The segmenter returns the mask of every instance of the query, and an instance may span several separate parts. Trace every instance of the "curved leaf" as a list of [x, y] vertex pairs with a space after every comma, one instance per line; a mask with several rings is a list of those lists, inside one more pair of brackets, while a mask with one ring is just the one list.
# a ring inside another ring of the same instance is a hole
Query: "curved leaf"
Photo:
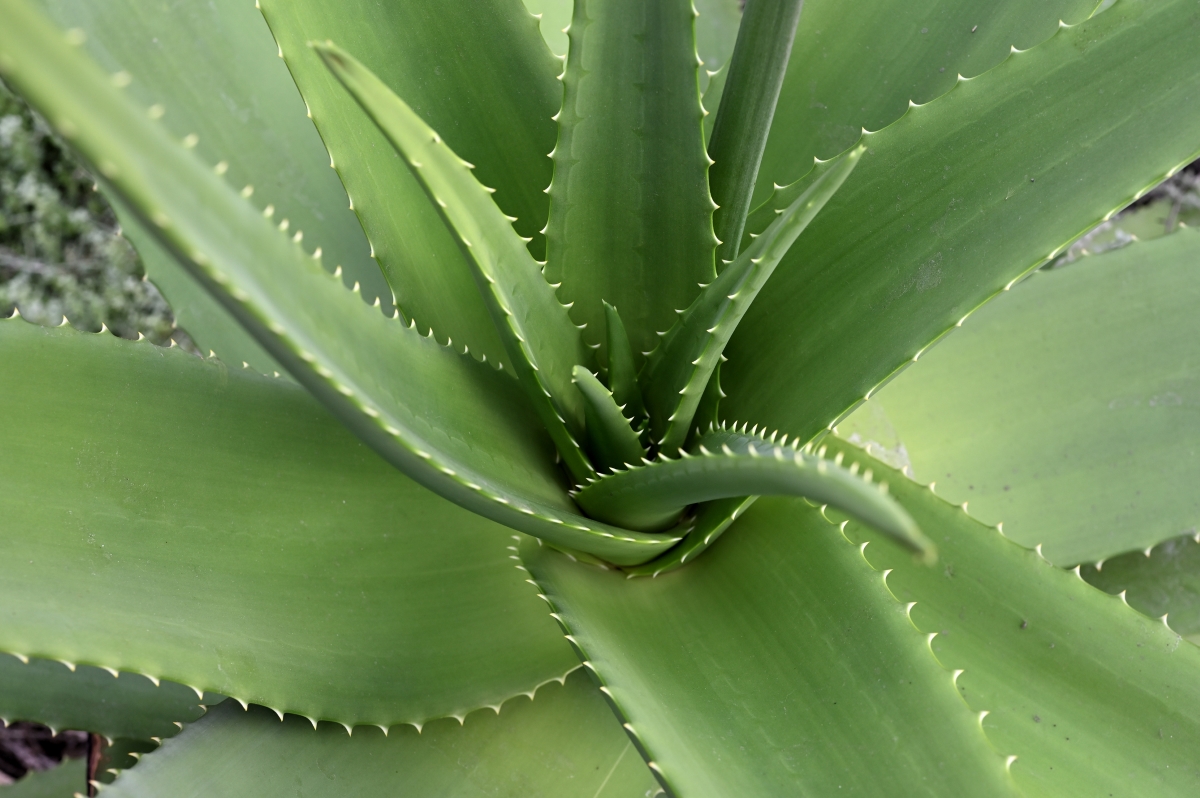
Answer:
[[314, 120], [403, 312], [424, 332], [432, 329], [440, 340], [447, 338], [496, 363], [506, 362], [506, 354], [463, 256], [419, 185], [374, 124], [308, 47], [309, 41], [334, 41], [358, 58], [446, 140], [455, 152], [477, 166], [476, 174], [484, 184], [497, 189], [495, 199], [522, 236], [535, 238], [531, 249], [540, 260], [545, 247], [540, 233], [546, 221], [552, 165], [547, 155], [554, 146], [555, 128], [551, 118], [560, 106], [561, 88], [555, 77], [562, 67], [541, 42], [536, 21], [517, 0], [409, 0], [383, 3], [372, 0], [261, 0], [263, 13]]
[[991, 523], [1003, 522], [1006, 535], [1030, 547], [1041, 543], [1043, 555], [1059, 565], [1072, 565], [1154, 545], [1200, 524], [1200, 446], [1200, 322], [1195, 314], [1200, 301], [1200, 233], [1189, 230], [1086, 259], [1063, 268], [1040, 272], [970, 318], [961, 329], [882, 390], [838, 428], [845, 438], [857, 433], [863, 443], [885, 437], [872, 430], [872, 415], [883, 413], [904, 444], [916, 478], [936, 481], [938, 494], [955, 503], [969, 502], [973, 514]]
[[[882, 535], [792, 502], [762, 498], [710, 551], [683, 569], [652, 579], [627, 580], [529, 545], [520, 552], [560, 620], [667, 783], [686, 795], [834, 794], [838, 786], [867, 793], [972, 795], [1004, 790], [1003, 763], [1026, 795], [1193, 795], [1198, 784], [1194, 753], [1200, 741], [1200, 651], [1170, 630], [1019, 546], [876, 461], [872, 467], [888, 474], [896, 498], [940, 545], [939, 568], [926, 568]], [[833, 437], [830, 449], [861, 460], [863, 453]], [[970, 720], [945, 694], [955, 687], [972, 711]], [[950, 671], [927, 673], [933, 654]], [[992, 745], [978, 745], [980, 725]]]
[[209, 693], [200, 695], [185, 685], [151, 679], [139, 674], [110, 672], [98, 668], [41, 659], [0, 654], [0, 716], [6, 723], [23, 720], [41, 723], [55, 730], [71, 729], [92, 732], [112, 739], [120, 737], [147, 739], [173, 736], [185, 724], [200, 719], [208, 706], [224, 700], [224, 696]]
[[328, 66], [374, 120], [409, 167], [461, 247], [518, 378], [571, 473], [580, 482], [595, 473], [580, 448], [584, 424], [583, 401], [572, 385], [572, 369], [586, 358], [578, 331], [509, 221], [491, 199], [488, 188], [479, 183], [471, 173], [472, 166], [458, 157], [420, 117], [356, 59], [332, 43], [313, 45]]
[[591, 346], [604, 345], [602, 300], [619, 307], [636, 357], [654, 347], [657, 332], [670, 326], [676, 309], [684, 308], [697, 296], [697, 284], [713, 279], [715, 242], [711, 223], [712, 203], [708, 193], [708, 162], [704, 146], [691, 0], [576, 0], [570, 31], [571, 45], [563, 78], [562, 109], [558, 115], [559, 137], [553, 152], [555, 166], [547, 238], [547, 280], [560, 285], [559, 296], [572, 307], [572, 318], [587, 326], [582, 335]]
[[627, 415], [640, 425], [645, 415], [645, 410], [640, 387], [638, 383], [634, 357], [625, 327], [616, 308], [604, 301], [606, 324], [608, 371], [608, 380], [612, 390], [613, 398]]
[[921, 553], [932, 563], [937, 551], [904, 511], [887, 497], [887, 483], [873, 484], [870, 467], [859, 477], [857, 460], [844, 469], [840, 455], [832, 464], [824, 459], [824, 447], [814, 456], [791, 447], [735, 432], [718, 431], [698, 439], [699, 456], [685, 454], [678, 460], [663, 459], [600, 477], [576, 493], [576, 501], [593, 517], [634, 529], [654, 530], [671, 527], [687, 506], [703, 502], [765, 494], [796, 496], [837, 507]]
[[394, 730], [386, 737], [376, 729], [356, 730], [351, 738], [341, 728], [324, 724], [315, 730], [304, 720], [290, 715], [281, 721], [268, 711], [254, 706], [247, 714], [230, 701], [144, 759], [138, 767], [122, 775], [104, 794], [120, 798], [156, 798], [168, 794], [185, 798], [218, 794], [232, 798], [283, 798], [301, 794], [309, 798], [343, 798], [349, 795], [434, 795], [458, 798], [497, 796], [516, 798], [622, 798], [655, 794], [654, 781], [585, 674], [576, 672], [559, 685], [543, 686], [532, 701], [516, 700], [495, 714], [488, 710], [468, 716], [462, 725], [450, 719], [428, 723], [420, 733], [410, 728]]
[[575, 366], [574, 381], [584, 399], [586, 415], [588, 448], [594, 463], [603, 471], [639, 462], [647, 453], [640, 443], [638, 436], [612, 395], [594, 375], [581, 366]]
[[857, 164], [865, 148], [860, 147], [844, 156], [789, 205], [763, 233], [707, 286], [665, 334], [660, 344], [649, 356], [642, 382], [652, 438], [662, 451], [673, 455], [686, 441], [698, 406], [728, 342], [761, 290], [796, 240], [843, 184]]
[[397, 472], [354, 438], [301, 388], [173, 349], [12, 321], [0, 321], [0, 452], [0, 650], [147, 674], [316, 718], [387, 725], [467, 712], [529, 690], [576, 665], [511, 566], [512, 537], [504, 528], [448, 503]]
[[1024, 51], [1054, 35], [1061, 19], [1074, 25], [1088, 18], [1099, 0], [1008, 0], [1002, 3], [965, 3], [954, 0], [806, 0], [759, 176], [756, 198], [761, 201], [770, 191], [773, 183], [792, 183], [811, 168], [814, 157], [829, 158], [853, 145], [863, 129], [877, 131], [893, 123], [907, 111], [910, 101], [924, 104], [954, 88], [958, 75], [974, 78], [1006, 59], [1014, 47]]
[[725, 417], [754, 420], [808, 439], [827, 427], [971, 311], [1192, 157], [1200, 140], [1200, 105], [1191, 101], [1200, 89], [1200, 53], [1192, 35], [1200, 7], [1187, 0], [1122, 0], [1100, 15], [1004, 62], [864, 140], [868, 150], [859, 167], [789, 253], [730, 341], [723, 378]]
[[955, 696], [951, 675], [936, 664], [925, 641], [856, 549], [813, 510], [799, 501], [763, 498], [704, 555], [686, 567], [653, 579], [627, 579], [620, 573], [575, 563], [547, 547], [523, 546], [520, 554], [587, 667], [594, 672], [639, 749], [671, 794], [684, 796], [863, 795], [1011, 795], [1015, 792], [1004, 770], [1004, 760], [988, 744], [973, 713]]
[[628, 564], [644, 561], [671, 545], [672, 539], [651, 538], [591, 523], [575, 512], [537, 422], [515, 383], [364, 305], [355, 292], [346, 291], [311, 258], [135, 108], [110, 82], [21, 0], [0, 0], [7, 25], [0, 29], [0, 70], [44, 113], [154, 231], [160, 242], [310, 391], [388, 461], [439, 494], [513, 528], [545, 535], [548, 540]]
[[630, 576], [649, 576], [656, 577], [680, 567], [695, 559], [713, 543], [757, 500], [758, 496], [750, 496], [715, 500], [699, 505], [682, 541], [664, 554], [646, 563], [624, 569]]
[[[97, 4], [83, 0], [38, 0], [38, 4], [63, 29], [78, 29], [86, 32], [85, 50], [110, 73], [129, 76], [127, 91], [144, 108], [158, 104], [163, 110], [162, 124], [179, 140], [192, 136], [194, 150], [203, 161], [219, 169], [232, 187], [253, 187], [252, 201], [260, 208], [271, 205], [275, 223], [286, 221], [290, 234], [303, 233], [304, 246], [310, 252], [320, 248], [326, 270], [341, 266], [347, 286], [360, 281], [366, 302], [381, 296], [390, 307], [391, 294], [354, 214], [349, 211], [345, 189], [328, 166], [328, 156], [285, 66], [278, 60], [275, 43], [259, 12], [250, 4], [235, 0], [170, 5], [121, 0]], [[211, 349], [230, 364], [248, 363], [264, 374], [283, 369], [157, 244], [130, 213], [120, 212], [123, 233], [134, 241], [150, 278], [167, 297], [179, 323], [206, 353]]]

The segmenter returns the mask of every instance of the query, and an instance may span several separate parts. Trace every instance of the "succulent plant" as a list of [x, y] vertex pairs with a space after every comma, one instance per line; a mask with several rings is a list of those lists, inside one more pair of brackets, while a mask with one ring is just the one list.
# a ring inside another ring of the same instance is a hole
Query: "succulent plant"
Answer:
[[[1081, 565], [1173, 539], [1194, 520], [1196, 348], [1187, 342], [1197, 244], [1187, 230], [1017, 283], [1195, 156], [1200, 139], [1200, 7], [1190, 0], [1016, 1], [988, 10], [943, 1], [867, 4], [756, 0], [546, 1], [541, 22], [517, 0], [430, 3], [304, 0], [184, 4], [0, 1], [0, 73], [89, 165], [182, 325], [210, 357], [74, 330], [0, 321], [4, 623], [0, 714], [110, 737], [114, 795], [374, 793], [559, 795], [996, 794], [1193, 794], [1200, 779], [1200, 653], [1175, 630], [1086, 583]], [[919, 366], [896, 376], [983, 304], [1010, 291]], [[951, 504], [913, 476], [947, 474]], [[975, 518], [1002, 514], [1014, 540]], [[127, 770], [147, 744], [185, 730]], [[1125, 393], [1104, 369], [1122, 357]]]

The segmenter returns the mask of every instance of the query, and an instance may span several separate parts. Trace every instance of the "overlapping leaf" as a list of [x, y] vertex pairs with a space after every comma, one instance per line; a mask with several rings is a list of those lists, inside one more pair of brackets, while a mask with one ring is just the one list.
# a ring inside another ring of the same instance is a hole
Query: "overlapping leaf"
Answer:
[[147, 674], [316, 718], [388, 725], [456, 714], [501, 701], [564, 673], [575, 664], [511, 566], [508, 531], [427, 492], [377, 457], [297, 386], [174, 350], [12, 320], [0, 322], [1, 438], [0, 492], [0, 650]]
[[899, 440], [917, 478], [936, 481], [938, 493], [954, 503], [969, 502], [973, 515], [992, 523], [1003, 522], [1006, 535], [1030, 547], [1041, 543], [1044, 556], [1061, 566], [1093, 561], [1170, 539], [1200, 523], [1200, 401], [1200, 326], [1195, 313], [1200, 300], [1200, 233], [1184, 231], [1033, 276], [987, 307], [839, 426], [839, 433], [894, 448]]
[[268, 711], [255, 707], [246, 713], [229, 701], [122, 776], [105, 794], [121, 798], [208, 796], [216, 792], [230, 798], [282, 798], [300, 793], [311, 798], [356, 795], [430, 795], [477, 798], [500, 795], [515, 798], [622, 798], [655, 794], [655, 782], [586, 675], [576, 672], [561, 685], [545, 686], [532, 701], [522, 699], [507, 705], [496, 715], [489, 711], [469, 715], [462, 725], [451, 719], [430, 723], [420, 733], [410, 728], [394, 730], [386, 737], [376, 729], [357, 730], [351, 738], [339, 727], [324, 724], [314, 731], [304, 719], [288, 716], [282, 722]]
[[[863, 140], [869, 149], [859, 167], [789, 254], [730, 342], [723, 378], [726, 417], [753, 420], [809, 438], [831, 423], [975, 308], [1191, 157], [1200, 139], [1200, 106], [1191, 101], [1200, 89], [1200, 55], [1192, 35], [1200, 8], [1187, 1], [1149, 2], [1122, 0], [1100, 15], [1020, 54]], [[1141, 58], [1152, 49], [1162, 58]]]
[[2, 8], [9, 23], [0, 34], [0, 68], [98, 170], [171, 252], [301, 383], [392, 464], [440, 494], [495, 520], [627, 564], [645, 561], [672, 543], [590, 523], [574, 512], [535, 418], [512, 381], [364, 305], [355, 293], [340, 289], [318, 264], [142, 114], [109, 81], [20, 0], [5, 0]]

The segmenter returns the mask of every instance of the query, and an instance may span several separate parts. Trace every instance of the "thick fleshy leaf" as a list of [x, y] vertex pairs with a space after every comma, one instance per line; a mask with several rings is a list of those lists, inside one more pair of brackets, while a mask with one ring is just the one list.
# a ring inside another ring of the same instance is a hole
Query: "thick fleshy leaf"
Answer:
[[536, 23], [518, 0], [411, 0], [381, 3], [374, 0], [261, 0], [262, 11], [311, 113], [400, 306], [422, 332], [432, 329], [439, 340], [449, 339], [494, 362], [505, 362], [507, 357], [462, 254], [420, 186], [369, 117], [324, 66], [308, 42], [333, 40], [359, 59], [442, 136], [454, 151], [475, 165], [478, 179], [496, 190], [495, 199], [522, 236], [533, 237], [532, 251], [540, 260], [545, 247], [540, 232], [546, 221], [552, 164], [546, 156], [554, 146], [555, 128], [551, 118], [561, 104], [561, 86], [554, 78], [562, 69], [541, 40]]
[[[1194, 756], [1200, 742], [1200, 651], [1159, 621], [1142, 615], [1029, 550], [1021, 548], [922, 486], [879, 464], [893, 479], [892, 492], [937, 542], [942, 556], [937, 569], [918, 567], [904, 551], [852, 521], [844, 527], [847, 537], [862, 546], [865, 558], [880, 572], [898, 601], [907, 605], [913, 624], [928, 635], [930, 648], [943, 665], [956, 671], [955, 685], [967, 703], [981, 714], [981, 723], [996, 749], [1011, 758], [1011, 774], [1027, 794], [1054, 796], [1190, 796], [1200, 787]], [[831, 439], [830, 446], [860, 457], [862, 451]], [[736, 527], [723, 540], [736, 536]]]
[[638, 0], [577, 0], [570, 28], [571, 45], [564, 76], [558, 140], [554, 148], [554, 178], [550, 188], [550, 220], [547, 229], [547, 280], [560, 285], [559, 298], [572, 305], [572, 318], [587, 326], [583, 336], [590, 345], [604, 347], [604, 300], [618, 307], [636, 355], [655, 348], [657, 331], [666, 330], [674, 320], [674, 311], [690, 304], [698, 292], [697, 283], [710, 283], [714, 275], [714, 244], [707, 176], [708, 162], [704, 149], [691, 0], [663, 0], [649, 4]]
[[683, 566], [697, 557], [711, 545], [758, 499], [757, 495], [717, 500], [705, 503], [696, 508], [694, 518], [688, 526], [684, 539], [666, 553], [646, 563], [624, 569], [626, 573], [635, 576], [657, 576]]
[[969, 81], [863, 140], [868, 149], [858, 168], [788, 254], [730, 342], [723, 377], [725, 418], [749, 419], [808, 438], [836, 420], [980, 304], [1064, 248], [1075, 238], [1193, 156], [1200, 134], [1200, 52], [1193, 35], [1200, 7], [1188, 0], [1122, 0], [1108, 10]]
[[304, 715], [352, 723], [413, 723], [494, 704], [565, 672], [575, 664], [512, 567], [509, 531], [435, 496], [380, 460], [297, 386], [153, 345], [11, 321], [0, 322], [0, 441], [0, 593], [0, 650], [169, 679]]
[[66, 760], [60, 765], [48, 771], [35, 771], [27, 773], [22, 779], [9, 786], [0, 786], [0, 794], [7, 798], [73, 798], [78, 795], [85, 794], [87, 785], [86, 761], [82, 759]]
[[587, 667], [597, 675], [614, 708], [666, 788], [681, 796], [839, 795], [1013, 795], [1002, 758], [988, 744], [974, 714], [955, 696], [951, 674], [943, 670], [880, 578], [849, 543], [813, 509], [798, 500], [763, 498], [705, 554], [685, 567], [652, 579], [626, 579], [624, 574], [572, 562], [547, 547], [523, 546], [521, 555]]
[[1123, 554], [1094, 565], [1084, 565], [1080, 571], [1086, 581], [1107, 592], [1122, 596], [1132, 607], [1153, 618], [1164, 618], [1170, 628], [1196, 643], [1200, 643], [1200, 542], [1192, 535], [1175, 538], [1145, 550]]
[[936, 481], [937, 493], [953, 503], [970, 502], [971, 513], [990, 523], [1003, 522], [1005, 534], [1027, 546], [1041, 544], [1044, 556], [1059, 565], [1075, 565], [1150, 546], [1196, 528], [1200, 521], [1200, 339], [1200, 234], [1189, 230], [1038, 273], [972, 317], [957, 331], [838, 426], [840, 435], [895, 448], [876, 427], [895, 430], [917, 479]]
[[625, 415], [640, 424], [645, 416], [645, 409], [637, 374], [636, 363], [626, 330], [617, 309], [605, 301], [608, 379], [613, 397]]
[[574, 370], [574, 381], [585, 403], [586, 419], [586, 437], [589, 454], [598, 469], [605, 471], [640, 462], [647, 454], [629, 420], [623, 414], [612, 393], [590, 372], [581, 366], [576, 366]]
[[717, 256], [720, 261], [732, 262], [737, 256], [760, 165], [790, 54], [804, 0], [750, 0], [738, 33], [737, 44], [721, 84], [721, 101], [707, 143], [709, 155], [714, 161], [709, 174], [712, 197], [717, 208], [713, 216], [714, 229], [719, 241]]
[[903, 115], [911, 102], [925, 103], [953, 88], [958, 75], [974, 78], [1007, 58], [1013, 48], [1026, 50], [1054, 35], [1060, 19], [1074, 25], [1086, 19], [1098, 5], [1098, 0], [1010, 0], [1000, 3], [966, 3], [953, 0], [806, 0], [760, 174], [757, 198], [765, 198], [774, 183], [785, 184], [800, 178], [812, 165], [814, 156], [827, 159], [854, 144], [863, 129], [878, 131]]
[[[159, 106], [163, 111], [162, 124], [178, 139], [190, 141], [201, 159], [217, 168], [235, 188], [253, 187], [252, 202], [260, 208], [273, 207], [273, 219], [293, 234], [302, 233], [306, 250], [321, 249], [327, 270], [341, 266], [348, 286], [359, 280], [368, 303], [381, 295], [388, 306], [392, 296], [377, 265], [371, 260], [368, 245], [339, 180], [328, 167], [328, 156], [287, 70], [277, 57], [275, 43], [258, 10], [240, 0], [167, 5], [121, 0], [96, 4], [85, 0], [37, 0], [39, 4], [61, 28], [85, 31], [84, 49], [108, 71], [130, 81], [126, 91], [143, 107]], [[246, 362], [263, 373], [282, 369], [140, 226], [131, 214], [121, 213], [123, 232], [135, 242], [149, 276], [169, 300], [179, 322], [204, 351], [212, 349], [228, 363]]]
[[231, 702], [213, 711], [117, 780], [104, 794], [119, 798], [201, 797], [217, 794], [231, 798], [289, 798], [299, 794], [309, 798], [382, 795], [537, 798], [639, 798], [657, 793], [654, 780], [587, 676], [577, 671], [562, 684], [542, 687], [531, 702], [522, 698], [504, 706], [497, 715], [488, 710], [468, 716], [462, 725], [451, 719], [428, 723], [420, 733], [411, 728], [394, 730], [386, 737], [376, 729], [356, 730], [351, 738], [339, 727], [322, 723], [315, 731], [305, 720], [290, 715], [281, 721], [268, 711], [254, 706], [246, 713]]
[[860, 476], [860, 463], [854, 459], [843, 467], [842, 457], [827, 462], [823, 446], [817, 455], [742, 432], [720, 430], [698, 439], [698, 455], [685, 455], [677, 460], [662, 459], [600, 477], [580, 490], [575, 499], [591, 516], [633, 529], [656, 530], [673, 526], [689, 505], [725, 499], [740, 499], [752, 495], [787, 495], [837, 507], [921, 553], [931, 562], [936, 559], [935, 548], [900, 507], [888, 498], [886, 483], [874, 484], [869, 466]]
[[313, 394], [389, 462], [441, 495], [510, 527], [545, 535], [552, 541], [628, 564], [645, 561], [672, 543], [590, 523], [575, 512], [537, 421], [516, 383], [369, 307], [322, 270], [316, 262], [150, 120], [22, 0], [2, 0], [6, 24], [0, 31], [0, 69], [97, 169], [179, 261]]
[[583, 402], [572, 384], [573, 369], [587, 359], [579, 333], [510, 222], [490, 197], [490, 188], [479, 183], [471, 172], [474, 167], [455, 154], [435, 131], [360, 62], [331, 42], [313, 45], [331, 70], [369, 114], [408, 166], [460, 246], [518, 378], [571, 473], [581, 482], [594, 473], [580, 447], [584, 426]]
[[[966, 746], [980, 726], [1025, 793], [1043, 795], [1193, 795], [1197, 787], [1194, 752], [1200, 741], [1200, 652], [1158, 621], [1147, 618], [1011, 541], [878, 462], [873, 466], [891, 480], [893, 494], [940, 546], [940, 565], [928, 569], [881, 536], [798, 503], [763, 498], [701, 558], [671, 574], [619, 584], [609, 574], [532, 546], [521, 554], [582, 653], [671, 785], [684, 794], [752, 794], [744, 785], [790, 759], [807, 779], [846, 786], [865, 780], [864, 793], [979, 794], [986, 787], [932, 787], [914, 776], [930, 768], [947, 781], [984, 767], [978, 751], [952, 752], [951, 745]], [[893, 613], [908, 617], [923, 640], [911, 647], [877, 627]], [[943, 705], [945, 693], [956, 688], [976, 717], [956, 727], [961, 705]], [[847, 695], [857, 673], [879, 680], [880, 693]], [[924, 673], [932, 654], [949, 671], [927, 681], [896, 672]], [[883, 742], [852, 736], [864, 727], [894, 729]], [[861, 459], [862, 451], [831, 438], [830, 448]], [[798, 746], [787, 742], [802, 733], [808, 760], [796, 762]], [[887, 761], [905, 757], [904, 771]]]
[[650, 421], [651, 438], [662, 452], [674, 455], [694, 430], [693, 421], [699, 404], [728, 342], [761, 290], [794, 243], [851, 174], [865, 149], [860, 147], [842, 157], [799, 196], [712, 282], [708, 284], [665, 334], [657, 348], [650, 354], [642, 377], [643, 393]]
[[88, 731], [110, 738], [126, 737], [133, 738], [169, 737], [177, 733], [182, 724], [200, 719], [208, 705], [218, 703], [225, 698], [215, 694], [199, 695], [191, 688], [171, 682], [164, 682], [134, 673], [109, 672], [99, 668], [40, 659], [0, 654], [0, 718], [7, 722], [24, 720], [41, 723], [55, 730], [70, 729]]

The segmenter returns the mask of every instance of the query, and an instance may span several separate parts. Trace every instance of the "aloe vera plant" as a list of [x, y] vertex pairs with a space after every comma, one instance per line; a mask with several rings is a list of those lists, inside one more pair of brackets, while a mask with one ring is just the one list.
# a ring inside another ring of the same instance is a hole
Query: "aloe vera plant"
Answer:
[[0, 538], [3, 542], [0, 714], [127, 741], [171, 739], [124, 770], [148, 745], [122, 742], [106, 795], [245, 794], [779, 795], [1194, 794], [1200, 780], [1200, 653], [1175, 630], [1085, 582], [1082, 565], [1169, 540], [1197, 521], [1195, 269], [1200, 247], [1189, 230], [1017, 283], [1196, 155], [1200, 142], [1200, 7], [1190, 0], [1017, 0], [988, 9], [947, 1], [859, 3], [735, 0], [401, 2], [274, 0], [160, 6], [134, 1], [0, 0], [0, 73], [89, 165], [182, 325], [210, 357], [10, 318], [0, 323]]

